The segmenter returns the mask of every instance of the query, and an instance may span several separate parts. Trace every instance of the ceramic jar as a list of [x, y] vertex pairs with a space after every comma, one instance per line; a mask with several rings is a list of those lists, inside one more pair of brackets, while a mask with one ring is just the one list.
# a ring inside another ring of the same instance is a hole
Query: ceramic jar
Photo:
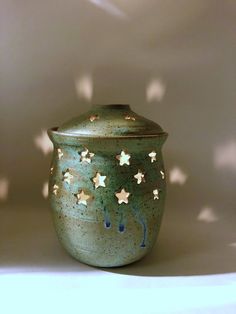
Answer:
[[81, 262], [95, 266], [106, 267], [120, 266], [131, 263], [140, 259], [150, 251], [154, 244], [159, 231], [163, 213], [166, 189], [164, 168], [161, 149], [167, 135], [158, 124], [144, 118], [133, 112], [128, 105], [93, 105], [90, 111], [68, 122], [57, 128], [49, 129], [48, 134], [54, 145], [54, 151], [50, 176], [49, 193], [55, 227], [59, 239], [66, 251]]

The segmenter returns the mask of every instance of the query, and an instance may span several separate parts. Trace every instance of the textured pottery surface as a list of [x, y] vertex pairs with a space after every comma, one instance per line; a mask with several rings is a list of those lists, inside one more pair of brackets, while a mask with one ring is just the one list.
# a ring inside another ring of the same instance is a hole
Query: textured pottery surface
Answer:
[[159, 125], [138, 115], [132, 111], [128, 105], [95, 105], [85, 114], [66, 123], [60, 127], [47, 131], [54, 145], [54, 152], [50, 177], [50, 199], [56, 231], [63, 246], [71, 255], [80, 261], [94, 266], [109, 267], [120, 266], [131, 263], [141, 258], [149, 252], [155, 243], [160, 227], [164, 208], [165, 194], [165, 173], [161, 150], [163, 144], [168, 136]]

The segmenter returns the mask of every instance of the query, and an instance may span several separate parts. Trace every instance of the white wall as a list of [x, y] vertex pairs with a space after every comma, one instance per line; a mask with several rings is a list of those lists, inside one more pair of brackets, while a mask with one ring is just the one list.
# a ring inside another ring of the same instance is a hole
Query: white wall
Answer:
[[[236, 72], [235, 59], [236, 3], [232, 1], [186, 0], [128, 0], [78, 0], [18, 1], [1, 0], [0, 5], [0, 164], [1, 186], [6, 189], [3, 181], [9, 180], [8, 202], [20, 203], [29, 202], [35, 204], [43, 200], [41, 192], [44, 183], [47, 179], [50, 156], [42, 153], [35, 145], [35, 139], [42, 130], [54, 126], [86, 110], [90, 103], [106, 103], [119, 102], [130, 103], [134, 110], [159, 123], [169, 134], [169, 138], [164, 148], [167, 169], [177, 183], [169, 182], [167, 208], [177, 207], [187, 211], [191, 202], [195, 217], [206, 207], [212, 209], [216, 215], [222, 217], [235, 213], [236, 147], [236, 99], [235, 86]], [[149, 102], [147, 96], [147, 85], [154, 79], [160, 79], [165, 89], [164, 96], [159, 93]], [[85, 94], [78, 94], [78, 83], [85, 76]], [[187, 176], [186, 182], [180, 174], [171, 172], [175, 166]]]

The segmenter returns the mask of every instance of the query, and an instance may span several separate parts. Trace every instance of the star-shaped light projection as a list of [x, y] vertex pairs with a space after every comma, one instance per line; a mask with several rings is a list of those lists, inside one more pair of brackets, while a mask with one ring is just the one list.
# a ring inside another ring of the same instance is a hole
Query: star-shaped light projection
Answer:
[[99, 116], [97, 115], [91, 115], [93, 116], [89, 116], [91, 117], [89, 118], [91, 122], [95, 122], [94, 121], [99, 119]]
[[163, 170], [160, 171], [160, 172], [162, 179], [165, 179], [165, 174]]
[[137, 184], [142, 184], [140, 183], [145, 182], [145, 178], [143, 177], [145, 177], [144, 173], [142, 173], [139, 169], [138, 172], [136, 175], [134, 175], [135, 180], [136, 178], [137, 180]]
[[63, 181], [69, 184], [70, 184], [72, 179], [73, 179], [73, 175], [70, 173], [70, 169], [68, 169], [64, 172], [63, 173]]
[[123, 203], [128, 204], [128, 198], [130, 195], [130, 193], [125, 191], [125, 189], [122, 189], [120, 192], [116, 193], [115, 194], [118, 200], [118, 204], [122, 204]]
[[130, 155], [125, 153], [126, 152], [122, 150], [119, 156], [118, 154], [116, 157], [117, 160], [118, 158], [120, 166], [122, 166], [126, 164], [126, 165], [130, 165], [129, 159], [132, 157]]
[[58, 154], [59, 161], [61, 158], [62, 160], [63, 154], [63, 153], [61, 149], [59, 147], [57, 150]]
[[82, 189], [79, 193], [75, 194], [75, 195], [77, 199], [77, 204], [82, 204], [86, 206], [87, 206], [87, 200], [90, 199], [90, 196], [86, 194], [85, 193]]
[[80, 157], [81, 155], [81, 162], [84, 162], [91, 163], [92, 158], [96, 155], [95, 154], [90, 152], [89, 151], [86, 147], [85, 150], [81, 152]]
[[59, 186], [55, 184], [54, 183], [52, 192], [55, 196], [56, 195], [58, 194]]
[[147, 155], [151, 158], [151, 159], [152, 164], [155, 160], [156, 162], [156, 157], [157, 153], [154, 151], [153, 151]]
[[127, 115], [126, 117], [125, 115], [125, 120], [129, 120], [134, 121], [137, 119], [135, 117]]
[[106, 187], [105, 182], [104, 182], [106, 178], [106, 176], [102, 176], [99, 172], [97, 172], [95, 177], [93, 179], [94, 184], [96, 189], [99, 187]]
[[154, 200], [159, 199], [159, 193], [158, 189], [155, 189], [153, 190]]
[[50, 174], [53, 174], [54, 167], [51, 167], [50, 170]]

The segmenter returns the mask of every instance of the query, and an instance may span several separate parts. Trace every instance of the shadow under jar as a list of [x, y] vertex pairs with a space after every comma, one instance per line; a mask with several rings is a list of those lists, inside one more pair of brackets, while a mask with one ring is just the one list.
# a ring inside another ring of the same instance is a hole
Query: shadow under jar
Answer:
[[107, 267], [114, 267], [128, 264], [140, 259], [150, 251], [156, 240], [159, 231], [163, 213], [166, 189], [165, 180], [165, 173], [161, 150], [162, 146], [168, 136], [159, 125], [133, 112], [128, 105], [115, 105], [95, 105], [86, 113], [69, 121], [58, 128], [49, 129], [48, 134], [54, 145], [54, 150], [50, 176], [49, 193], [55, 227], [59, 239], [66, 251], [81, 262], [94, 266]]

